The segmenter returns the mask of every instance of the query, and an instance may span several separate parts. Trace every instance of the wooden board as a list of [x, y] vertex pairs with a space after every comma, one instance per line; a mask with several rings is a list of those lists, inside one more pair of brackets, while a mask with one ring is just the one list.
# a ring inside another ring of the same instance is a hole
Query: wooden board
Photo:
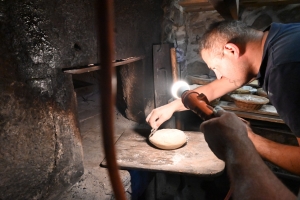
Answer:
[[[186, 145], [176, 150], [161, 150], [155, 147], [149, 142], [148, 137], [151, 130], [145, 129], [129, 130], [128, 128], [120, 137], [116, 143], [117, 155], [117, 162], [121, 169], [132, 169], [153, 171], [160, 172], [170, 172], [190, 175], [207, 176], [213, 176], [218, 175], [223, 171], [225, 166], [224, 162], [216, 157], [205, 142], [203, 133], [197, 132], [185, 131], [188, 138], [188, 141]], [[102, 167], [107, 167], [106, 159], [104, 159], [101, 164]]]
[[284, 124], [284, 122], [281, 118], [274, 116], [263, 115], [252, 113], [243, 112], [239, 111], [231, 111], [233, 112], [238, 116], [242, 118], [249, 119], [257, 120], [261, 121], [272, 122], [277, 123]]
[[171, 87], [173, 82], [172, 73], [171, 61], [170, 52], [170, 45], [168, 44], [160, 44], [158, 45], [153, 45], [153, 61], [154, 83], [155, 105], [155, 107], [159, 107], [164, 105], [168, 103], [168, 100], [172, 97], [171, 92]]
[[217, 104], [226, 110], [229, 111], [231, 111], [235, 113], [240, 117], [245, 118], [271, 122], [278, 123], [284, 123], [284, 122], [279, 116], [274, 106], [272, 105], [263, 105], [261, 109], [257, 110], [245, 110], [238, 107], [232, 102], [225, 101], [221, 101]]
[[272, 105], [263, 105], [261, 109], [257, 110], [246, 110], [238, 107], [232, 102], [224, 101], [220, 101], [219, 104], [219, 106], [223, 107], [225, 109], [229, 110], [242, 111], [252, 113], [262, 114], [267, 115], [278, 116], [278, 114], [274, 106]]
[[291, 4], [295, 4], [299, 3], [299, 0], [240, 0], [240, 5], [242, 5], [244, 7], [255, 7], [270, 6], [287, 5]]
[[[97, 71], [95, 70], [100, 70], [101, 68], [100, 64], [89, 64], [91, 65], [75, 67], [68, 68], [64, 68], [61, 70], [65, 73], [74, 74], [80, 74], [88, 72]], [[131, 57], [124, 59], [122, 59], [114, 61], [113, 62], [112, 66], [114, 67], [124, 65], [140, 60], [144, 58], [146, 56], [141, 56], [137, 57]]]

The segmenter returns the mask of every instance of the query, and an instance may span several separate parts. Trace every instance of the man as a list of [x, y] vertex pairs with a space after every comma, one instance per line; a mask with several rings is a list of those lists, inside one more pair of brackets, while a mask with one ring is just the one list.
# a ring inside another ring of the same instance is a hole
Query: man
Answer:
[[[200, 45], [200, 53], [207, 66], [215, 72], [217, 79], [211, 83], [195, 89], [199, 93], [204, 93], [210, 101], [222, 96], [257, 78], [260, 85], [268, 94], [270, 101], [275, 107], [280, 116], [290, 128], [297, 138], [300, 145], [300, 42], [300, 24], [282, 24], [274, 23], [265, 31], [259, 31], [248, 27], [243, 23], [239, 21], [224, 21], [213, 24], [203, 36]], [[253, 133], [248, 127], [248, 136], [261, 156], [265, 159], [295, 174], [300, 175], [300, 147], [284, 145], [271, 141]], [[154, 128], [158, 128], [162, 123], [170, 118], [174, 112], [186, 110], [180, 99], [178, 99], [164, 106], [154, 109], [145, 120]]]

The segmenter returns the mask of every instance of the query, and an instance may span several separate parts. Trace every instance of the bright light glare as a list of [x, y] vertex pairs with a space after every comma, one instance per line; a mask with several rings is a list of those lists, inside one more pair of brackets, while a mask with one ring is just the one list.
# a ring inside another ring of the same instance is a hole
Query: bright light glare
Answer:
[[171, 90], [173, 97], [178, 98], [182, 98], [178, 96], [178, 91], [184, 89], [184, 91], [187, 90], [191, 89], [190, 88], [188, 84], [189, 83], [187, 83], [184, 81], [179, 81], [175, 83], [174, 83], [171, 89]]

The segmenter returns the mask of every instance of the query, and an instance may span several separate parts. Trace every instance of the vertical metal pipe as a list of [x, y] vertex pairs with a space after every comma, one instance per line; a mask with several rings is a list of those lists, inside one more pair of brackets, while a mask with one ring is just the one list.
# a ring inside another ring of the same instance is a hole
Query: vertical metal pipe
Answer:
[[116, 83], [115, 70], [112, 65], [112, 61], [114, 58], [114, 36], [113, 32], [114, 24], [114, 12], [113, 8], [114, 0], [97, 0], [96, 3], [96, 22], [98, 41], [98, 46], [100, 46], [101, 75], [100, 86], [101, 95], [102, 129], [103, 139], [105, 154], [107, 161], [108, 168], [110, 180], [111, 181], [114, 193], [117, 200], [125, 200], [125, 193], [124, 188], [121, 181], [119, 173], [119, 168], [116, 162], [116, 154], [114, 146], [114, 112]]

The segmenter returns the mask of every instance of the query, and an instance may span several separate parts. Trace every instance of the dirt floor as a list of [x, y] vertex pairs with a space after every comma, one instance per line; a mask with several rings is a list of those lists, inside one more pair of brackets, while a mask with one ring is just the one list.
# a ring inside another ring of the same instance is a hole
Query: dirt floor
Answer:
[[[84, 156], [84, 165], [85, 171], [80, 180], [61, 196], [61, 199], [67, 200], [72, 199], [78, 200], [82, 199], [87, 200], [103, 200], [114, 199], [113, 194], [108, 175], [107, 169], [99, 166], [102, 161], [105, 157], [104, 151], [102, 147], [103, 142], [102, 137], [100, 113], [100, 93], [93, 93], [86, 95], [77, 95], [78, 107], [78, 114], [82, 139]], [[125, 118], [115, 109], [115, 114], [114, 129], [115, 131], [114, 135], [116, 140], [121, 135], [124, 130], [138, 126], [138, 124]], [[131, 185], [129, 172], [121, 169], [120, 174], [128, 199], [130, 199]]]

